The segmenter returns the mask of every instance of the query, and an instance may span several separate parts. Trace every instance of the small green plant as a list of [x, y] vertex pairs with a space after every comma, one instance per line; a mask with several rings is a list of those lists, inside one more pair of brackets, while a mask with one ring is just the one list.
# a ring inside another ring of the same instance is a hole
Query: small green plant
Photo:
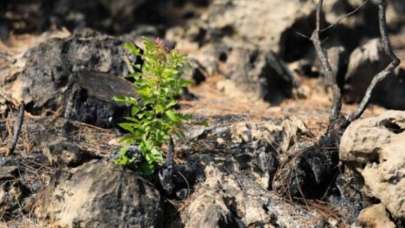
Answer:
[[124, 46], [133, 56], [141, 56], [143, 63], [142, 65], [131, 64], [131, 76], [133, 79], [133, 86], [139, 98], [120, 96], [114, 97], [115, 102], [121, 104], [130, 106], [130, 116], [126, 117], [126, 121], [118, 125], [129, 133], [120, 139], [121, 148], [118, 156], [114, 162], [120, 165], [129, 166], [138, 163], [137, 158], [128, 152], [128, 148], [133, 145], [137, 146], [143, 161], [138, 165], [141, 172], [150, 174], [154, 171], [157, 165], [163, 162], [162, 145], [167, 144], [172, 135], [182, 136], [182, 124], [191, 117], [175, 111], [175, 107], [177, 103], [176, 99], [182, 92], [189, 82], [181, 78], [182, 73], [186, 63], [185, 56], [180, 54], [174, 50], [170, 51], [166, 48], [158, 41], [152, 41], [145, 38], [143, 52], [132, 43], [128, 43]]

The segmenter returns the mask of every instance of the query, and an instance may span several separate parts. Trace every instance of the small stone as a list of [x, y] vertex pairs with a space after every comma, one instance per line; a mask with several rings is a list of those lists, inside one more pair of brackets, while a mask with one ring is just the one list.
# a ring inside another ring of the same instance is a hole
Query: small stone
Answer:
[[386, 228], [394, 228], [396, 227], [394, 223], [390, 220], [389, 216], [383, 204], [377, 204], [372, 206], [371, 206], [362, 210], [358, 218], [358, 223], [363, 227], [374, 227], [379, 228], [377, 227]]

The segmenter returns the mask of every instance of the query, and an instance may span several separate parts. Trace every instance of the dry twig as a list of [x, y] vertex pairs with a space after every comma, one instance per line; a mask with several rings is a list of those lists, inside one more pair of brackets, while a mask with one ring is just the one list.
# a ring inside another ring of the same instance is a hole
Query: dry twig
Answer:
[[327, 31], [333, 28], [337, 25], [342, 21], [347, 18], [355, 14], [363, 7], [369, 2], [369, 0], [365, 0], [365, 1], [361, 3], [358, 7], [351, 11], [339, 17], [336, 21], [325, 28], [321, 29], [320, 32], [322, 33]]
[[337, 84], [333, 71], [326, 52], [323, 48], [320, 40], [321, 22], [321, 16], [322, 12], [323, 0], [320, 0], [317, 6], [316, 13], [316, 28], [311, 37], [311, 41], [312, 41], [315, 48], [325, 74], [328, 84], [332, 88], [333, 98], [331, 111], [329, 119], [330, 124], [336, 122], [340, 116], [341, 109], [342, 105], [341, 93], [340, 89]]
[[375, 75], [366, 91], [366, 92], [357, 110], [351, 114], [348, 118], [348, 124], [357, 119], [361, 116], [367, 107], [370, 101], [373, 92], [377, 84], [383, 80], [388, 76], [394, 73], [395, 68], [400, 65], [400, 61], [393, 51], [387, 32], [386, 15], [386, 0], [373, 0], [378, 6], [378, 11], [379, 27], [382, 44], [383, 42], [384, 50], [391, 59], [390, 64], [382, 71]]

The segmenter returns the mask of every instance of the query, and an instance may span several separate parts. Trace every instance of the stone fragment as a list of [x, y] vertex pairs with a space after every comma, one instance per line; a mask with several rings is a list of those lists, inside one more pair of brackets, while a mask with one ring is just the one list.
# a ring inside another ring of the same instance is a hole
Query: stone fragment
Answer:
[[394, 223], [390, 220], [389, 215], [386, 211], [385, 206], [381, 204], [377, 204], [372, 206], [371, 206], [362, 210], [358, 218], [358, 222], [362, 227], [387, 228], [394, 228], [396, 227]]

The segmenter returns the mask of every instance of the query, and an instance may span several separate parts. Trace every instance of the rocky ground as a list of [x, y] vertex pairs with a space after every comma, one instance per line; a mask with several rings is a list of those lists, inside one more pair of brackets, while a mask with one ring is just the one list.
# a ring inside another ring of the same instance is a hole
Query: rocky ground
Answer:
[[[405, 48], [405, 3], [401, 0], [388, 0], [387, 19], [391, 42], [395, 52], [402, 62], [392, 75], [380, 83], [372, 97], [372, 104], [360, 119], [352, 123], [330, 142], [322, 141], [328, 129], [331, 96], [319, 61], [309, 38], [314, 29], [316, 4], [308, 0], [155, 0], [90, 0], [86, 1], [66, 0], [3, 0], [0, 4], [0, 220], [3, 227], [344, 227], [405, 227], [405, 111]], [[122, 133], [116, 127], [129, 110], [112, 102], [114, 95], [136, 96], [128, 80], [128, 62], [136, 61], [121, 45], [129, 40], [138, 44], [143, 36], [163, 38], [167, 44], [188, 55], [190, 65], [183, 76], [194, 82], [180, 99], [180, 112], [192, 114], [195, 120], [207, 120], [208, 126], [187, 125], [185, 139], [175, 141], [175, 156], [174, 191], [166, 192], [155, 176], [143, 177], [133, 171], [116, 166], [112, 160], [119, 147], [117, 140]], [[324, 7], [322, 40], [344, 99], [343, 115], [355, 111], [372, 78], [390, 62], [378, 38], [377, 8], [372, 1], [328, 0]], [[9, 147], [22, 116], [23, 121], [15, 151], [10, 155]]]

